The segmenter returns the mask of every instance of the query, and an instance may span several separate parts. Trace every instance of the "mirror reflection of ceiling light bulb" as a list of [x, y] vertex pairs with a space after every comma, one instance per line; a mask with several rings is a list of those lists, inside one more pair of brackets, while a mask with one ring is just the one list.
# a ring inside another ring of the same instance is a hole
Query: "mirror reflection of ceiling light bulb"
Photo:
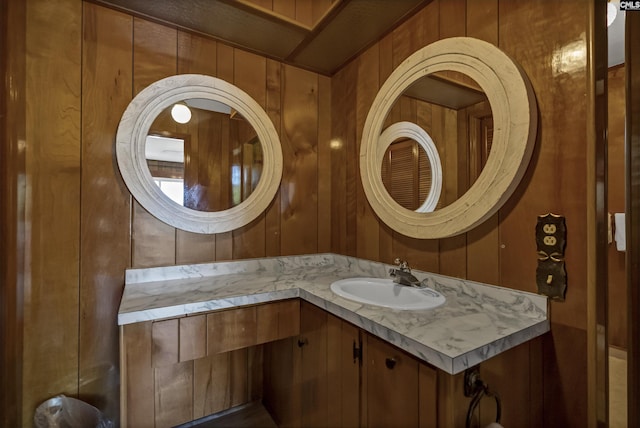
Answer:
[[612, 2], [608, 2], [607, 5], [607, 26], [611, 26], [616, 17], [618, 9], [617, 9], [616, 5]]
[[172, 107], [171, 112], [172, 117], [177, 123], [184, 124], [190, 121], [191, 117], [191, 111], [186, 105], [178, 103]]

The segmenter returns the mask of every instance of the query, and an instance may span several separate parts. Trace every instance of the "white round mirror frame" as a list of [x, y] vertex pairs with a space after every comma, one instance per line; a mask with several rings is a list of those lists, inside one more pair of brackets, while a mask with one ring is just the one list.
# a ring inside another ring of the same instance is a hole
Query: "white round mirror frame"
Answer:
[[442, 184], [442, 170], [440, 158], [436, 147], [432, 139], [425, 130], [412, 122], [402, 121], [393, 124], [386, 128], [384, 132], [380, 135], [378, 150], [382, 151], [382, 157], [386, 152], [387, 148], [395, 141], [400, 138], [408, 138], [416, 141], [425, 152], [431, 167], [431, 186], [426, 199], [422, 204], [415, 212], [432, 212], [436, 207], [441, 194]]
[[[243, 91], [228, 82], [210, 76], [193, 74], [183, 74], [169, 77], [155, 82], [140, 92], [130, 103], [122, 116], [116, 135], [116, 155], [119, 168], [125, 183], [135, 199], [150, 213], [167, 224], [186, 231], [209, 234], [231, 231], [250, 223], [266, 209], [277, 192], [282, 175], [283, 163], [279, 137], [269, 117], [259, 104]], [[238, 205], [222, 211], [212, 212], [197, 211], [177, 204], [169, 199], [152, 180], [145, 156], [145, 140], [150, 127], [159, 113], [176, 102], [195, 98], [210, 99], [224, 103], [242, 115], [253, 127], [262, 146], [264, 164], [258, 185], [248, 198]]]
[[[480, 224], [496, 212], [512, 194], [525, 172], [532, 154], [537, 130], [537, 107], [532, 87], [523, 71], [504, 53], [492, 44], [476, 39], [465, 37], [456, 37], [437, 41], [415, 52], [396, 68], [382, 86], [373, 102], [364, 126], [360, 154], [361, 179], [368, 201], [379, 218], [387, 225], [403, 235], [423, 239], [438, 239], [457, 235], [465, 232]], [[413, 212], [398, 205], [385, 189], [380, 172], [384, 151], [380, 137], [386, 117], [396, 99], [414, 82], [426, 75], [447, 70], [463, 73], [476, 81], [487, 95], [491, 106], [494, 123], [494, 133], [491, 151], [486, 164], [478, 178], [468, 191], [450, 205], [429, 213]]]

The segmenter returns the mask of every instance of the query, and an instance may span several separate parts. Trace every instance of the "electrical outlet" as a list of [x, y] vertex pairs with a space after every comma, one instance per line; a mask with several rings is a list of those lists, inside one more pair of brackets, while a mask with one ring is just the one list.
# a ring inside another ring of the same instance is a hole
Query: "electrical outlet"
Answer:
[[536, 281], [538, 288], [538, 292], [548, 296], [554, 300], [564, 301], [567, 284], [567, 277], [565, 269], [564, 254], [566, 243], [566, 230], [565, 217], [550, 213], [538, 217], [536, 228], [536, 238], [538, 257], [538, 266], [536, 272]]

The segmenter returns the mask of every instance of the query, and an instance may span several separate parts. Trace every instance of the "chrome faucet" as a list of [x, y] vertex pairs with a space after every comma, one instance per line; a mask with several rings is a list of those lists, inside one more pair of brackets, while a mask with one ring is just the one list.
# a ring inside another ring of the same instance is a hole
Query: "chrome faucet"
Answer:
[[394, 278], [393, 281], [398, 284], [407, 286], [416, 287], [422, 287], [421, 281], [419, 281], [412, 273], [411, 275], [411, 270], [406, 261], [397, 258], [393, 261], [399, 267], [390, 269], [389, 272], [390, 276]]

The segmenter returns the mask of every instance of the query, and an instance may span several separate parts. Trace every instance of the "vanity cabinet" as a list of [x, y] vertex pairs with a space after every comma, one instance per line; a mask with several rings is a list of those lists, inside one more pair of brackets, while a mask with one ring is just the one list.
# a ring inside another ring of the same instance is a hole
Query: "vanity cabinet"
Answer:
[[[301, 302], [300, 335], [296, 338], [287, 339], [265, 345], [265, 370], [264, 403], [278, 425], [285, 427], [373, 427], [406, 426], [421, 427], [454, 426], [453, 404], [445, 397], [439, 397], [438, 390], [440, 384], [445, 390], [456, 382], [461, 383], [461, 378], [442, 373], [392, 345], [325, 311], [306, 302]], [[439, 419], [438, 406], [451, 407], [452, 411], [443, 408]]]

